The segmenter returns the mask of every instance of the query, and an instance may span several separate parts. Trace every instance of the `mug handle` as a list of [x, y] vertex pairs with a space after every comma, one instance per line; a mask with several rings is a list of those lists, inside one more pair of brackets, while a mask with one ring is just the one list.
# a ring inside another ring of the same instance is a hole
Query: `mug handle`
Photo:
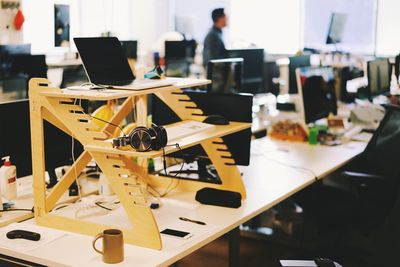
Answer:
[[92, 246], [95, 251], [101, 254], [104, 254], [104, 252], [100, 250], [97, 249], [95, 245], [96, 245], [97, 240], [104, 237], [104, 234], [102, 233], [98, 233], [100, 234], [97, 234], [92, 242]]

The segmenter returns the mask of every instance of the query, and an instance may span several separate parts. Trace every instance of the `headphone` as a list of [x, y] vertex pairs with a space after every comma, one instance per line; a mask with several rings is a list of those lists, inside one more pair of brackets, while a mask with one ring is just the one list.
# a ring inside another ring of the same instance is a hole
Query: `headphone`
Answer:
[[113, 139], [113, 147], [118, 147], [130, 145], [134, 149], [139, 152], [144, 152], [150, 150], [159, 150], [167, 145], [168, 140], [167, 133], [166, 129], [153, 123], [151, 128], [141, 126], [137, 127], [130, 132], [128, 136], [125, 136]]

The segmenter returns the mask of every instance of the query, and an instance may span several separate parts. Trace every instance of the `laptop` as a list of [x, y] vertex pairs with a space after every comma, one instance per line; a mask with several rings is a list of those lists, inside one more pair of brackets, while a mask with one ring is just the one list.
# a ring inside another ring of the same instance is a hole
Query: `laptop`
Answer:
[[110, 89], [142, 90], [172, 85], [174, 81], [166, 79], [162, 80], [137, 80], [134, 75], [129, 65], [120, 41], [115, 37], [94, 37], [92, 38], [74, 38], [74, 41], [81, 58], [85, 71], [90, 82], [96, 85], [104, 86]]

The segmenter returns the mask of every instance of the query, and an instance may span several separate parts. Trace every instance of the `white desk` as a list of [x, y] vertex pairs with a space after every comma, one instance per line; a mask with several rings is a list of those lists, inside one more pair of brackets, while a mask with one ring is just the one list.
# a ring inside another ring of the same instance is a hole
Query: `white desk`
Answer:
[[[33, 193], [32, 180], [32, 176], [25, 176], [27, 177], [17, 178], [17, 188], [18, 192], [17, 195], [17, 199], [11, 201], [15, 203], [14, 209], [29, 209], [33, 208], [34, 204]], [[9, 211], [7, 212], [3, 212], [3, 214], [0, 218], [0, 227], [7, 225], [12, 223], [19, 222], [32, 218], [34, 214], [28, 211]], [[81, 186], [83, 187], [82, 192], [83, 195], [90, 194], [98, 190], [97, 179], [84, 179], [84, 181], [82, 180]], [[59, 203], [68, 202], [72, 201], [78, 197], [70, 197], [66, 192], [60, 199]]]
[[[212, 231], [197, 237], [180, 246], [172, 246], [166, 243], [161, 251], [143, 248], [131, 245], [125, 245], [125, 261], [114, 266], [168, 266], [221, 236], [236, 228], [241, 224], [267, 210], [288, 197], [316, 181], [313, 172], [320, 178], [332, 172], [362, 152], [366, 144], [362, 143], [352, 142], [346, 145], [334, 147], [312, 146], [304, 144], [273, 141], [268, 138], [264, 138], [259, 140], [253, 141], [251, 161], [250, 166], [240, 168], [244, 173], [244, 180], [248, 197], [239, 209], [231, 209], [212, 206], [200, 205], [194, 200], [194, 194], [188, 193], [173, 193], [166, 198], [166, 204], [160, 208], [167, 212], [175, 213], [185, 206], [185, 216], [205, 222], [209, 225], [214, 225]], [[0, 246], [0, 254], [6, 255], [25, 260], [52, 266], [110, 266], [101, 262], [101, 256], [91, 248], [92, 237], [67, 232], [66, 235], [42, 247], [27, 252], [13, 251]], [[288, 164], [299, 167], [303, 167], [313, 170], [311, 171], [288, 166]], [[22, 224], [35, 223], [31, 220]], [[164, 224], [163, 220], [157, 223]]]

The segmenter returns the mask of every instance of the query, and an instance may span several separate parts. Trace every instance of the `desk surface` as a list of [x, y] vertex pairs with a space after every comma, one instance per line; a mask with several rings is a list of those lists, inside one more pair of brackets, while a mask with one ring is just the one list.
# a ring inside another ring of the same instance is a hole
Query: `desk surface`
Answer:
[[[332, 172], [362, 152], [367, 144], [359, 142], [352, 142], [338, 147], [312, 146], [306, 144], [275, 141], [265, 138], [252, 141], [251, 163], [248, 167], [240, 167], [244, 174], [244, 180], [248, 197], [239, 209], [231, 209], [205, 205], [201, 205], [194, 200], [194, 193], [171, 193], [168, 197], [163, 199], [163, 204], [158, 212], [180, 216], [179, 211], [184, 216], [205, 222], [209, 225], [213, 226], [211, 230], [180, 245], [163, 242], [164, 246], [161, 251], [143, 248], [131, 245], [125, 245], [125, 261], [114, 266], [168, 266], [214, 240], [243, 223], [272, 207], [278, 203], [316, 181], [315, 175], [320, 178]], [[91, 247], [91, 237], [66, 232], [64, 236], [46, 245], [27, 252], [15, 251], [0, 246], [0, 253], [26, 260], [54, 266], [109, 266], [102, 263], [100, 255], [93, 251]], [[166, 223], [162, 216], [157, 224], [162, 225]], [[26, 225], [33, 224], [33, 220], [22, 223]]]

